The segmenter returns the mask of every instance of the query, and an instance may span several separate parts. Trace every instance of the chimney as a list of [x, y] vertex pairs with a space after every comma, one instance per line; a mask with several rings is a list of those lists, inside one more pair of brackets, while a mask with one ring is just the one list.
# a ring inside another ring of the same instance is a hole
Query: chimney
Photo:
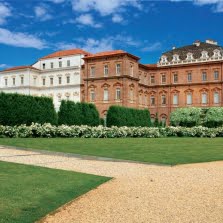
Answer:
[[172, 50], [176, 49], [175, 45], [174, 47], [173, 45]]
[[214, 45], [218, 45], [218, 42], [210, 39], [208, 39], [207, 38], [206, 43]]
[[197, 40], [192, 44], [198, 47], [199, 45], [200, 47], [200, 40]]

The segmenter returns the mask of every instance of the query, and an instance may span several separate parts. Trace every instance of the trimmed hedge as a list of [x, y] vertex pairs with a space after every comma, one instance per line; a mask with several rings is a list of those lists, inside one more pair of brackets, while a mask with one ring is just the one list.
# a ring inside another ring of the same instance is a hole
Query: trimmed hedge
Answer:
[[63, 124], [70, 125], [81, 125], [98, 126], [100, 122], [99, 115], [99, 114], [94, 104], [88, 103], [74, 103], [76, 102], [62, 100], [58, 114], [58, 123], [59, 125]]
[[54, 107], [52, 99], [47, 97], [37, 97], [25, 95], [21, 95], [16, 93], [0, 93], [0, 124], [12, 126], [17, 125], [25, 124], [29, 125], [33, 122], [37, 122], [41, 124], [48, 123], [55, 124], [56, 126], [57, 122], [57, 115], [55, 110]]
[[142, 110], [137, 109], [129, 108], [118, 106], [112, 106], [108, 109], [107, 118], [107, 125], [108, 127], [113, 126], [119, 126], [117, 127], [124, 126], [135, 126], [135, 127], [139, 126], [143, 127], [147, 127], [151, 126], [150, 112], [146, 109]]

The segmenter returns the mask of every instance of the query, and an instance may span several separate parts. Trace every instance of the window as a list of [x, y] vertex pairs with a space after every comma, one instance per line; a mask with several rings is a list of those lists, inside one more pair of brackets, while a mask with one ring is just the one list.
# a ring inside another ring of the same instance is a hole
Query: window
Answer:
[[173, 105], [178, 105], [178, 94], [174, 94], [173, 97]]
[[150, 82], [151, 84], [155, 84], [155, 76], [152, 75], [150, 78]]
[[35, 76], [33, 79], [34, 86], [36, 86], [36, 82], [37, 78]]
[[46, 82], [44, 77], [42, 80], [43, 87], [44, 85], [45, 87]]
[[70, 67], [70, 60], [67, 60], [67, 67]]
[[122, 89], [118, 88], [116, 90], [116, 100], [120, 100], [121, 98], [121, 90]]
[[144, 98], [144, 104], [147, 105], [147, 95], [145, 95]]
[[71, 83], [70, 82], [70, 76], [68, 76], [66, 77], [67, 81], [67, 84]]
[[161, 98], [161, 105], [166, 105], [166, 95], [162, 95]]
[[62, 61], [59, 61], [59, 68], [63, 67], [62, 66]]
[[102, 100], [107, 101], [108, 101], [108, 89], [104, 89], [104, 99]]
[[45, 63], [42, 64], [43, 69], [45, 69]]
[[151, 106], [155, 106], [155, 96], [151, 96], [150, 99], [150, 104]]
[[134, 92], [132, 88], [130, 91], [130, 101], [133, 102], [134, 98]]
[[130, 75], [133, 76], [134, 74], [134, 68], [132, 64], [130, 67]]
[[70, 96], [68, 95], [66, 95], [66, 100], [69, 100], [70, 98]]
[[62, 83], [62, 77], [58, 77], [58, 82], [60, 86]]
[[120, 75], [121, 73], [121, 64], [116, 64], [116, 75]]
[[173, 60], [171, 61], [175, 62], [180, 60], [179, 57], [180, 56], [176, 54], [174, 55], [173, 56]]
[[187, 75], [187, 80], [188, 82], [192, 82], [192, 75], [193, 74], [189, 73]]
[[53, 85], [53, 78], [51, 76], [50, 81], [50, 85]]
[[207, 73], [206, 72], [202, 72], [202, 81], [207, 81]]
[[8, 79], [6, 77], [5, 82], [5, 86], [9, 85], [8, 84]]
[[140, 93], [139, 98], [139, 104], [142, 105], [142, 95]]
[[214, 104], [219, 104], [219, 93], [218, 92], [214, 92]]
[[177, 83], [178, 81], [178, 74], [174, 74], [173, 79], [174, 83]]
[[202, 104], [207, 104], [207, 93], [202, 93]]
[[13, 78], [13, 85], [15, 85], [15, 78]]
[[95, 67], [94, 66], [90, 68], [90, 76], [93, 77], [95, 76]]
[[161, 63], [166, 63], [167, 61], [168, 63], [167, 58], [166, 56], [162, 56], [161, 59]]
[[104, 68], [104, 76], [108, 76], [108, 65], [105, 65]]
[[59, 104], [61, 101], [61, 96], [59, 94], [58, 99]]
[[193, 94], [189, 93], [187, 95], [187, 105], [191, 105], [192, 103], [192, 95]]
[[162, 84], [166, 83], [166, 75], [164, 73], [161, 77], [161, 80]]
[[202, 53], [201, 58], [204, 59], [208, 58], [208, 52], [206, 51], [202, 51], [201, 55]]
[[187, 56], [186, 60], [192, 60], [193, 58], [193, 54], [192, 53], [188, 53]]
[[53, 69], [54, 65], [52, 61], [51, 64], [51, 69]]
[[93, 101], [95, 101], [95, 91], [92, 89], [90, 92], [90, 99], [91, 103]]
[[24, 83], [24, 77], [21, 77], [21, 85], [25, 84]]
[[216, 49], [215, 51], [214, 49], [214, 53], [213, 57], [216, 58], [221, 57], [221, 55], [220, 51]]
[[214, 80], [218, 80], [219, 78], [219, 71], [214, 71]]

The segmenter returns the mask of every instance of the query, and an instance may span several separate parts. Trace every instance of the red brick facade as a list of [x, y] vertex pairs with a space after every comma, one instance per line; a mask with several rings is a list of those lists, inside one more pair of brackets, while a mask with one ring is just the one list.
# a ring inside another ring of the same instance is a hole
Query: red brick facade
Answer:
[[183, 107], [205, 107], [222, 106], [223, 102], [222, 98], [223, 80], [223, 61], [214, 61], [164, 66], [148, 65], [143, 65], [139, 63], [139, 58], [123, 51], [114, 51], [110, 52], [106, 52], [85, 57], [85, 64], [83, 68], [83, 82], [82, 97], [83, 101], [94, 103], [98, 109], [101, 117], [104, 117], [110, 105], [118, 105], [137, 108], [148, 108], [151, 114], [154, 118], [157, 112], [160, 119], [165, 119], [169, 120], [170, 113], [176, 108]]

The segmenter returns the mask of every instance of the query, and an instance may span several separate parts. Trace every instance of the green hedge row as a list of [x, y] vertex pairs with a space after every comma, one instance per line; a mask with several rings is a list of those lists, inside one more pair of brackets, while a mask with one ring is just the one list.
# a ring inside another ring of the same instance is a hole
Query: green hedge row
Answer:
[[135, 127], [139, 126], [143, 127], [148, 126], [146, 127], [151, 126], [150, 112], [147, 109], [143, 110], [136, 109], [123, 107], [119, 106], [111, 106], [108, 111], [107, 114], [107, 125], [108, 127], [115, 126], [119, 126], [117, 127], [124, 126], [135, 126]]
[[200, 108], [198, 108], [192, 107], [190, 108], [181, 108], [177, 109], [171, 113], [170, 118], [171, 125], [175, 126], [179, 126], [190, 127], [197, 126], [199, 125], [211, 128], [216, 127], [222, 126], [223, 124], [223, 107]]
[[42, 124], [46, 123], [57, 124], [57, 115], [55, 111], [52, 99], [45, 97], [36, 97], [11, 93], [10, 94], [0, 93], [0, 124], [5, 125], [13, 126], [16, 125], [25, 124], [29, 125], [33, 122], [34, 122]]
[[61, 103], [61, 105], [58, 114], [58, 124], [60, 125], [64, 124], [69, 125], [81, 125], [98, 126], [100, 122], [99, 115], [99, 114], [94, 104], [84, 103], [76, 103], [71, 101], [67, 101], [63, 100]]

